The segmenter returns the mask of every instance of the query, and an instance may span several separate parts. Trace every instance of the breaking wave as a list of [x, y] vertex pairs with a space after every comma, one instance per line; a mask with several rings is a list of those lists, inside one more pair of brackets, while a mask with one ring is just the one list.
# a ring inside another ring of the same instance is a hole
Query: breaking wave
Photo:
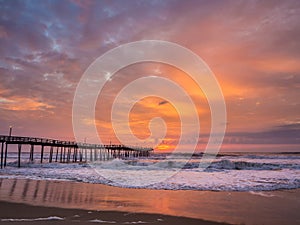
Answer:
[[[120, 159], [116, 159], [109, 161], [96, 162], [92, 164], [78, 163], [46, 163], [40, 164], [38, 159], [35, 163], [30, 163], [24, 158], [21, 164], [21, 168], [17, 168], [17, 161], [11, 161], [5, 169], [0, 170], [0, 178], [21, 178], [38, 179], [67, 180], [80, 182], [99, 183], [123, 187], [136, 188], [164, 189], [177, 190], [206, 190], [229, 191], [264, 191], [271, 190], [300, 188], [300, 155], [250, 155], [243, 154], [239, 155], [227, 155], [219, 156], [204, 170], [198, 167], [202, 155], [194, 155], [187, 163], [185, 157], [176, 156], [171, 159], [162, 155], [155, 155], [149, 158], [128, 159], [124, 160]], [[151, 185], [143, 185], [143, 178], [149, 180], [153, 181]], [[178, 171], [173, 175], [164, 180], [158, 179], [169, 174], [174, 174], [174, 170]], [[120, 184], [112, 181], [117, 180], [123, 181]], [[126, 177], [132, 178], [127, 180]]]

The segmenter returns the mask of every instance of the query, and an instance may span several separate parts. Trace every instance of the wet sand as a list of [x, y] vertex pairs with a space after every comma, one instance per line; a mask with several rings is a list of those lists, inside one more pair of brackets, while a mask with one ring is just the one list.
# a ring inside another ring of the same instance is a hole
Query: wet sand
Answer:
[[108, 224], [141, 224], [176, 225], [226, 225], [225, 223], [221, 223], [206, 221], [198, 219], [171, 216], [155, 214], [135, 213], [131, 213], [112, 211], [94, 211], [75, 209], [65, 209], [52, 207], [34, 206], [18, 203], [0, 202], [0, 223], [3, 224], [29, 224], [80, 224], [91, 224], [95, 223]]
[[[69, 222], [77, 209], [81, 209], [84, 216], [89, 209], [94, 213], [98, 211], [105, 216], [98, 219], [111, 221], [116, 217], [122, 221], [124, 214], [133, 213], [142, 217], [132, 219], [138, 219], [134, 222], [142, 221], [146, 214], [152, 214], [151, 221], [159, 219], [156, 214], [180, 217], [193, 218], [196, 220], [183, 221], [179, 224], [194, 224], [195, 221], [199, 224], [203, 224], [203, 220], [239, 224], [254, 225], [259, 224], [272, 225], [287, 224], [291, 225], [300, 223], [299, 209], [300, 203], [300, 189], [291, 190], [248, 193], [250, 192], [223, 192], [201, 191], [181, 191], [159, 190], [131, 189], [114, 187], [98, 184], [93, 184], [64, 181], [57, 181], [18, 179], [0, 179], [0, 202], [1, 219], [8, 216], [2, 212], [9, 213], [15, 206], [8, 207], [6, 202], [31, 204], [30, 208], [34, 205], [38, 206], [55, 207], [57, 212], [62, 211], [62, 218], [68, 218]], [[36, 210], [29, 209], [28, 214], [35, 218], [39, 216]], [[97, 219], [96, 213], [95, 218], [89, 217], [85, 222], [91, 219]], [[19, 214], [12, 213], [13, 219]], [[175, 224], [174, 221], [170, 223], [166, 222], [161, 224]], [[36, 207], [42, 211], [43, 207]], [[56, 221], [56, 223], [61, 223], [64, 221]], [[53, 216], [58, 216], [61, 214], [54, 214]], [[174, 218], [169, 217], [171, 222]], [[59, 210], [57, 208], [65, 208]], [[26, 210], [20, 209], [22, 212]]]

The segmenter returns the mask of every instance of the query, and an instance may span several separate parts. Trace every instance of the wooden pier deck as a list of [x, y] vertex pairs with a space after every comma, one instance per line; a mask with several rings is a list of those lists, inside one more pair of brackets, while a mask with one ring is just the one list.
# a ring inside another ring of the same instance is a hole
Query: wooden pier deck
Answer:
[[[8, 145], [16, 145], [19, 147], [17, 148], [18, 158], [17, 156], [18, 167], [20, 167], [21, 163], [22, 145], [30, 145], [29, 156], [28, 160], [33, 163], [34, 159], [35, 147], [40, 145], [40, 163], [43, 163], [43, 161], [48, 159], [49, 163], [54, 162], [66, 163], [75, 162], [90, 162], [102, 160], [107, 160], [115, 158], [141, 157], [139, 156], [147, 157], [153, 149], [151, 148], [117, 145], [112, 144], [108, 145], [102, 145], [85, 143], [81, 143], [70, 141], [66, 141], [44, 138], [31, 137], [11, 136], [0, 135], [1, 149], [1, 168], [6, 167], [7, 163], [8, 153]], [[46, 150], [48, 147], [48, 157], [46, 158], [44, 154]]]

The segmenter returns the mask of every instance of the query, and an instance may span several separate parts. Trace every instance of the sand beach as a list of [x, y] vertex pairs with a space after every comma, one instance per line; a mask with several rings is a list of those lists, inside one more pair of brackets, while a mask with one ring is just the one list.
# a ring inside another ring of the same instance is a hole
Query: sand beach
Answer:
[[151, 224], [218, 224], [222, 223], [233, 224], [298, 224], [300, 220], [298, 211], [300, 203], [300, 189], [258, 192], [229, 192], [176, 190], [159, 190], [139, 189], [114, 187], [106, 185], [64, 181], [15, 179], [1, 179], [0, 198], [0, 212], [1, 224], [10, 224], [18, 222], [18, 224], [29, 224], [33, 223], [42, 224], [54, 223], [61, 224], [78, 223], [82, 224], [96, 222], [103, 224], [134, 224], [138, 223]]

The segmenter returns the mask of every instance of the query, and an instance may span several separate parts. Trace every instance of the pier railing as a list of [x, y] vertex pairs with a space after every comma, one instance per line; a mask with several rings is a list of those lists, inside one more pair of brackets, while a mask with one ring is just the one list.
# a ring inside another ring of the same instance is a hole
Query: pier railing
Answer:
[[8, 149], [8, 145], [18, 145], [18, 167], [22, 166], [21, 165], [21, 161], [22, 145], [30, 145], [29, 161], [34, 162], [34, 146], [40, 146], [40, 163], [43, 163], [44, 158], [45, 147], [49, 147], [49, 154], [48, 159], [50, 164], [52, 161], [64, 163], [75, 162], [82, 162], [102, 160], [107, 160], [115, 158], [141, 157], [139, 156], [147, 157], [153, 149], [152, 148], [131, 146], [119, 145], [112, 144], [108, 145], [101, 145], [97, 144], [83, 143], [71, 141], [65, 141], [53, 139], [32, 137], [10, 136], [0, 135], [1, 151], [1, 169], [7, 165]]

